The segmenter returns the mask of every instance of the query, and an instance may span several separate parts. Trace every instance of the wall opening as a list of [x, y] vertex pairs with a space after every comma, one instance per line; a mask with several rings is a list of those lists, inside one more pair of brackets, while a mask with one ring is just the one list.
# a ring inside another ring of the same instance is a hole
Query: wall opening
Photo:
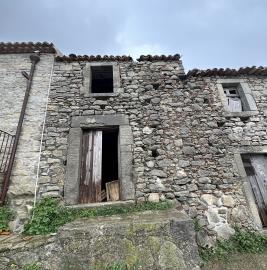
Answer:
[[[73, 115], [68, 139], [69, 143], [67, 151], [66, 179], [64, 183], [64, 200], [67, 205], [74, 205], [78, 203], [83, 203], [107, 201], [108, 202], [118, 200], [126, 201], [135, 199], [135, 195], [134, 176], [132, 172], [132, 163], [133, 159], [132, 152], [133, 139], [131, 126], [129, 124], [128, 116], [120, 114], [115, 115], [74, 116]], [[102, 181], [109, 185], [110, 195], [116, 194], [118, 197], [110, 197], [103, 198], [104, 195]], [[98, 191], [93, 193], [92, 200], [87, 199], [91, 190]], [[110, 162], [106, 165], [105, 157]], [[108, 176], [105, 175], [108, 170], [109, 172]], [[91, 143], [94, 139], [94, 144]], [[99, 200], [99, 193], [101, 197]]]
[[79, 203], [90, 203], [110, 201], [116, 201], [120, 199], [120, 185], [118, 177], [119, 164], [118, 159], [118, 128], [108, 128], [101, 130], [83, 130], [82, 147], [81, 170], [79, 197]]
[[259, 214], [263, 227], [267, 227], [267, 165], [266, 167], [267, 161], [267, 155], [261, 154], [242, 154], [242, 159], [245, 170], [254, 196], [255, 202], [257, 206]]
[[[103, 130], [102, 151], [102, 190], [107, 194], [107, 189], [106, 185], [111, 182], [118, 181], [118, 129], [105, 129], [107, 130]], [[107, 201], [107, 196], [103, 199], [103, 201]]]
[[91, 66], [91, 93], [112, 93], [113, 91], [113, 67], [111, 66], [105, 65], [103, 66]]

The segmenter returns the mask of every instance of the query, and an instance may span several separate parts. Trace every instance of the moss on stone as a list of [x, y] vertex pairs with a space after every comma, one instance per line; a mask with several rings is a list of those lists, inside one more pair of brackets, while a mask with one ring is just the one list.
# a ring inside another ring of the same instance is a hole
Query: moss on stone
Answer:
[[183, 258], [183, 254], [181, 250], [173, 243], [169, 241], [165, 241], [161, 247], [160, 249], [159, 260], [160, 269], [164, 270], [175, 269], [183, 270], [187, 268], [185, 262]]

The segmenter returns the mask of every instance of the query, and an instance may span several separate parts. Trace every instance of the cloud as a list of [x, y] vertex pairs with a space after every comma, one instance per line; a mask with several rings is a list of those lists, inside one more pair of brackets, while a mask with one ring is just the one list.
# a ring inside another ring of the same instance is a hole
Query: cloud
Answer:
[[65, 54], [73, 53], [80, 54], [127, 54], [137, 58], [141, 54], [173, 54], [178, 53], [182, 54], [185, 68], [234, 67], [252, 65], [267, 65], [266, 53], [267, 41], [267, 22], [266, 18], [267, 0], [189, 0], [185, 1], [179, 0], [96, 0], [45, 0], [41, 1], [31, 0], [10, 0], [8, 1], [0, 1], [0, 23], [1, 27], [0, 36], [0, 41], [52, 41]]

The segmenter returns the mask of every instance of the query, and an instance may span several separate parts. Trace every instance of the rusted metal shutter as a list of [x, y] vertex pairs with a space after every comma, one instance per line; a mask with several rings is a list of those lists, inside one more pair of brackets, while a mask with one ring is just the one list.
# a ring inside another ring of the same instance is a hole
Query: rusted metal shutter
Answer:
[[102, 161], [102, 131], [92, 130], [90, 131], [84, 131], [83, 136], [82, 142], [81, 175], [80, 182], [79, 203], [86, 203], [101, 202], [101, 183]]
[[248, 176], [250, 181], [255, 198], [256, 202], [262, 222], [264, 226], [267, 226], [267, 157], [264, 155], [250, 155], [250, 161], [252, 166], [254, 170], [254, 174], [252, 174]]

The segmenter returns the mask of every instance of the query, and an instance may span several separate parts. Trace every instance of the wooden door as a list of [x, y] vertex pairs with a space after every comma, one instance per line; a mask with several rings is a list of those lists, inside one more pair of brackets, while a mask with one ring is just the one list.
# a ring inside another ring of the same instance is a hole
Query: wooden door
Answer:
[[252, 173], [248, 176], [250, 181], [255, 198], [256, 203], [259, 211], [260, 217], [264, 226], [267, 226], [267, 156], [263, 155], [250, 155], [250, 161], [253, 168], [254, 173]]
[[79, 195], [79, 203], [86, 203], [101, 202], [101, 181], [102, 175], [101, 177], [102, 167], [102, 131], [94, 130], [89, 131], [84, 131], [82, 141], [82, 147], [81, 170], [80, 186]]

